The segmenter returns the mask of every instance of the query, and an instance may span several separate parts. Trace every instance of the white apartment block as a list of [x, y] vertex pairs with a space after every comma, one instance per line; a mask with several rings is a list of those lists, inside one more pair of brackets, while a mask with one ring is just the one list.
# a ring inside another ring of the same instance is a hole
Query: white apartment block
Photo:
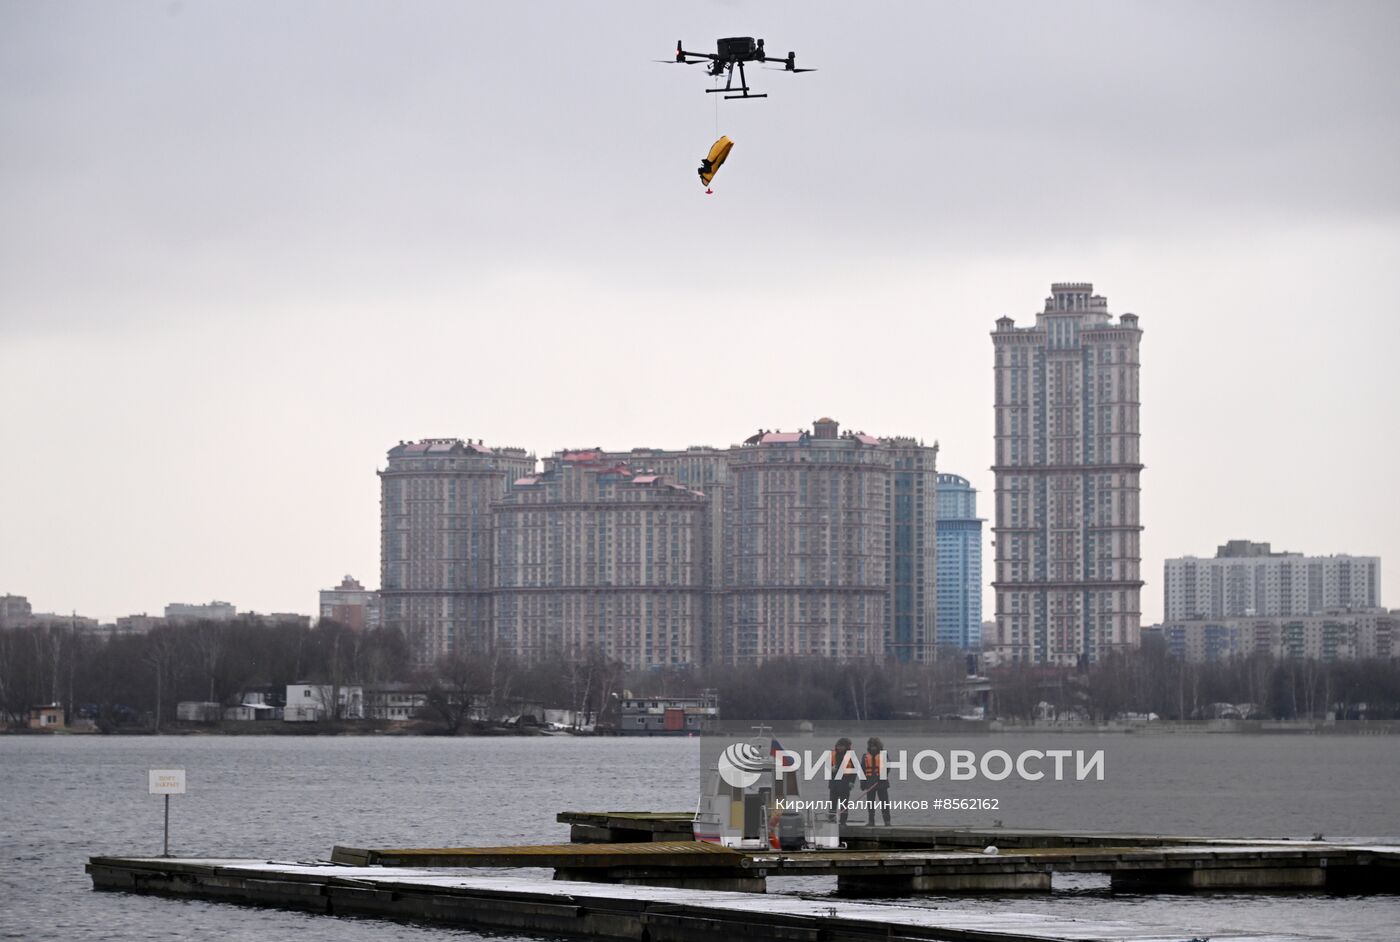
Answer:
[[1188, 556], [1164, 561], [1165, 621], [1203, 617], [1208, 618], [1294, 616], [1312, 614], [1328, 610], [1373, 608], [1380, 605], [1380, 558], [1345, 555], [1321, 556], [1269, 552], [1269, 544], [1244, 544], [1238, 541], [1228, 547], [1252, 546], [1249, 554], [1229, 553], [1210, 558]]

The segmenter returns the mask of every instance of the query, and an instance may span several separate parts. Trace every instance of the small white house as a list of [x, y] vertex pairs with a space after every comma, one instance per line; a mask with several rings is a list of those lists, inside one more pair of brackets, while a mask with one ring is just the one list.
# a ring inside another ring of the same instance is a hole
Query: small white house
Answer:
[[365, 718], [363, 688], [357, 685], [305, 684], [288, 684], [286, 690], [286, 697], [283, 719], [288, 722], [312, 722], [337, 718], [345, 720], [360, 720]]

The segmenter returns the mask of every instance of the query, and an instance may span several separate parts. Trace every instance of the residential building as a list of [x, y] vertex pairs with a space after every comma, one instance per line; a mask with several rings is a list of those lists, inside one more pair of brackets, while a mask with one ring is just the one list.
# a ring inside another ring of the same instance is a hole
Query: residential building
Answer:
[[239, 619], [265, 627], [279, 627], [283, 628], [296, 627], [309, 629], [311, 625], [311, 616], [307, 615], [287, 612], [262, 614], [250, 611], [239, 615]]
[[1220, 618], [1204, 617], [1168, 620], [1150, 630], [1150, 634], [1161, 638], [1170, 653], [1191, 662], [1221, 661], [1236, 657], [1263, 655], [1276, 659], [1329, 661], [1400, 657], [1400, 611], [1387, 611], [1383, 607], [1319, 612], [1300, 615], [1244, 616]]
[[32, 608], [26, 597], [7, 594], [0, 597], [0, 629], [18, 627], [28, 623], [28, 619], [32, 612]]
[[977, 516], [976, 491], [967, 479], [956, 474], [942, 473], [937, 476], [937, 644], [966, 650], [979, 648], [982, 642], [982, 519]]
[[357, 631], [371, 631], [380, 627], [379, 592], [365, 588], [348, 573], [338, 587], [321, 590], [319, 594], [319, 618], [336, 622]]
[[204, 604], [172, 603], [165, 606], [164, 617], [168, 622], [191, 621], [232, 621], [237, 615], [236, 607], [230, 603], [219, 601], [212, 601]]
[[995, 358], [995, 575], [996, 616], [1007, 659], [1029, 663], [1067, 665], [1086, 663], [1137, 642], [1140, 625], [1140, 565], [1139, 348], [1142, 334], [1135, 314], [1124, 314], [1115, 322], [1106, 301], [1087, 283], [1054, 284], [1034, 326], [1018, 328], [1010, 316], [999, 318], [992, 336]]
[[[885, 440], [863, 433], [841, 432], [834, 419], [817, 419], [811, 431], [760, 431], [730, 452], [730, 507], [726, 512], [724, 630], [718, 652], [721, 660], [744, 663], [782, 656], [813, 656], [846, 659], [897, 657], [921, 661], [931, 657], [936, 606], [934, 512], [936, 445], [924, 447], [906, 439]], [[902, 505], [896, 503], [896, 457], [906, 461], [900, 470], [909, 475]], [[897, 574], [892, 563], [897, 534], [902, 536], [899, 552], [907, 568]], [[895, 607], [895, 586], [909, 587]], [[908, 617], [896, 625], [895, 612]]]
[[504, 496], [512, 482], [535, 472], [536, 460], [520, 448], [490, 448], [478, 440], [427, 439], [390, 448], [387, 466], [381, 472], [381, 614], [383, 625], [405, 633], [415, 669], [428, 669], [441, 657], [457, 652], [488, 651], [493, 642], [492, 621], [493, 558], [492, 502]]
[[116, 635], [144, 635], [165, 622], [161, 616], [151, 616], [144, 613], [118, 617], [112, 627], [112, 633]]
[[759, 433], [740, 446], [608, 452], [596, 448], [557, 452], [537, 471], [525, 452], [439, 438], [392, 449], [382, 477], [382, 615], [384, 624], [405, 630], [417, 669], [454, 650], [485, 652], [496, 646], [525, 660], [594, 650], [637, 670], [791, 656], [925, 660], [933, 656], [936, 633], [936, 444], [840, 431], [837, 421], [823, 417], [808, 431]]
[[723, 592], [725, 578], [725, 512], [730, 500], [729, 483], [730, 449], [707, 446], [691, 446], [678, 450], [635, 448], [628, 451], [600, 453], [603, 461], [627, 466], [636, 471], [666, 475], [680, 485], [704, 493], [705, 503], [707, 545], [701, 557], [700, 581], [705, 588], [698, 625], [695, 652], [698, 662], [713, 662], [719, 659]]
[[1274, 552], [1270, 544], [1236, 540], [1218, 547], [1214, 558], [1185, 557], [1166, 559], [1164, 567], [1165, 617], [1167, 621], [1203, 617], [1216, 619], [1245, 616], [1296, 616], [1343, 608], [1373, 608], [1381, 605], [1380, 590], [1381, 560], [1372, 556], [1305, 556], [1296, 552]]
[[887, 503], [889, 522], [886, 548], [890, 611], [885, 648], [886, 656], [902, 662], [930, 660], [937, 640], [936, 633], [938, 589], [937, 570], [937, 445], [928, 446], [907, 436], [882, 440], [890, 452], [891, 469]]
[[708, 550], [706, 496], [662, 474], [637, 472], [612, 462], [596, 449], [562, 452], [546, 460], [544, 472], [516, 479], [508, 493], [493, 503], [495, 531], [494, 631], [497, 646], [526, 661], [595, 650], [636, 670], [696, 663], [707, 594], [705, 558]]
[[41, 627], [51, 629], [68, 630], [85, 633], [97, 633], [101, 627], [97, 619], [84, 616], [79, 616], [74, 613], [67, 614], [35, 612], [27, 616], [23, 624], [32, 627]]

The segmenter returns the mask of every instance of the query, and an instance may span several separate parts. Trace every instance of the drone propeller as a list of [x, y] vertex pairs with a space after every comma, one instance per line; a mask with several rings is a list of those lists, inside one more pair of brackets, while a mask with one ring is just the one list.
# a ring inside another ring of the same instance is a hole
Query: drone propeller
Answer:
[[669, 59], [667, 60], [649, 60], [651, 61], [664, 64], [682, 64], [687, 65], [702, 64], [708, 60], [683, 60]]
[[764, 66], [765, 70], [776, 71], [781, 71], [793, 73], [810, 72], [818, 71], [818, 68], [780, 68], [768, 66]]

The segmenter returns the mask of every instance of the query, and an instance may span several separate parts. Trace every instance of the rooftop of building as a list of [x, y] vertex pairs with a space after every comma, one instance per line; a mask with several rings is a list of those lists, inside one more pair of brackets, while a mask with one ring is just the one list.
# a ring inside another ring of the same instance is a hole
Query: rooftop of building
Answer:
[[544, 471], [520, 477], [512, 482], [512, 489], [530, 489], [547, 485], [560, 479], [561, 474], [574, 470], [596, 474], [610, 483], [618, 483], [636, 487], [664, 488], [670, 491], [698, 496], [705, 496], [701, 492], [677, 483], [673, 477], [658, 473], [651, 469], [635, 469], [626, 464], [610, 460], [599, 450], [583, 451], [566, 451], [546, 460], [546, 467]]
[[860, 431], [841, 431], [839, 422], [829, 417], [823, 417], [814, 421], [811, 430], [788, 431], [760, 429], [743, 441], [742, 447], [784, 445], [804, 445], [814, 443], [832, 443], [837, 442], [857, 446], [922, 446], [922, 442], [907, 436], [883, 438]]
[[1285, 551], [1272, 552], [1270, 542], [1255, 542], [1247, 540], [1230, 540], [1217, 547], [1215, 557], [1220, 558], [1259, 557], [1299, 555]]
[[478, 455], [483, 456], [500, 454], [515, 457], [524, 457], [528, 455], [525, 449], [516, 447], [497, 447], [485, 446], [482, 439], [428, 438], [417, 441], [401, 441], [388, 451], [388, 458], [430, 456], [434, 457], [465, 456]]
[[1031, 327], [1016, 328], [1014, 319], [1006, 314], [996, 320], [997, 331], [1024, 331], [1045, 329], [1039, 318], [1048, 315], [1053, 319], [1069, 318], [1082, 318], [1081, 329], [1138, 329], [1138, 316], [1129, 312], [1120, 316], [1117, 324], [1113, 323], [1106, 297], [1093, 293], [1093, 284], [1086, 282], [1060, 282], [1051, 284], [1051, 295], [1046, 298], [1044, 308], [1037, 316], [1037, 324]]

